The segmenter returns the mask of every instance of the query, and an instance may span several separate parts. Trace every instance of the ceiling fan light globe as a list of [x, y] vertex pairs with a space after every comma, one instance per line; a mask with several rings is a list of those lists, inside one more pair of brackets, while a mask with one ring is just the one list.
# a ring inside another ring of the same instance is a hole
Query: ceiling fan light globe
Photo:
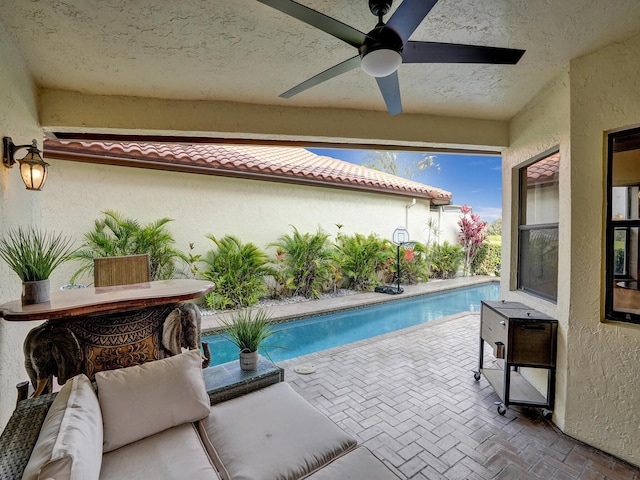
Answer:
[[380, 49], [371, 51], [362, 57], [361, 64], [362, 69], [369, 75], [375, 77], [385, 77], [395, 72], [402, 63], [402, 57], [400, 53], [391, 49]]

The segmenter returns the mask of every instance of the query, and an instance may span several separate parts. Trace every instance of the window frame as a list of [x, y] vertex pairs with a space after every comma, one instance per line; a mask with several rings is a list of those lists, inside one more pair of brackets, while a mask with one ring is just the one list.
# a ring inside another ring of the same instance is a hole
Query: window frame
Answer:
[[[559, 232], [559, 222], [532, 224], [528, 225], [523, 223], [526, 216], [527, 201], [526, 203], [527, 193], [526, 170], [533, 165], [547, 158], [560, 152], [558, 145], [536, 156], [526, 163], [521, 165], [517, 168], [518, 182], [518, 201], [517, 205], [518, 211], [517, 248], [517, 264], [516, 287], [518, 290], [557, 304], [558, 293], [557, 292], [557, 278], [556, 281], [556, 291], [555, 295], [549, 295], [548, 293], [532, 288], [523, 281], [523, 273], [522, 267], [524, 263], [523, 259], [524, 249], [522, 244], [523, 232], [529, 232], [539, 230], [548, 230], [555, 229], [557, 235]], [[559, 177], [558, 179], [558, 190], [559, 188]], [[558, 206], [558, 216], [559, 214], [559, 204]], [[559, 270], [556, 265], [556, 270]]]
[[[627, 273], [627, 279], [630, 275], [629, 256], [629, 248], [632, 228], [640, 228], [640, 214], [638, 219], [629, 219], [630, 213], [630, 201], [627, 201], [627, 206], [626, 219], [618, 220], [613, 220], [613, 182], [614, 148], [616, 140], [627, 137], [640, 135], [640, 127], [607, 134], [606, 204], [605, 247], [605, 320], [617, 321], [634, 324], [640, 324], [640, 314], [625, 312], [621, 310], [615, 310], [613, 297], [615, 281], [624, 277], [615, 273], [615, 230], [626, 230], [625, 255], [625, 269]], [[629, 150], [640, 150], [640, 147]], [[631, 192], [627, 192], [628, 197]]]

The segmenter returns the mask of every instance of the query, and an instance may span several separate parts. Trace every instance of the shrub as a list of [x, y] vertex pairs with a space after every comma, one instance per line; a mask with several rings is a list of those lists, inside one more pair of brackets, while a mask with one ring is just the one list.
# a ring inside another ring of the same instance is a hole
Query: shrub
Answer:
[[318, 298], [321, 292], [323, 284], [330, 282], [329, 267], [331, 263], [331, 252], [328, 246], [328, 235], [319, 230], [314, 234], [307, 233], [302, 234], [293, 226], [293, 235], [282, 235], [277, 242], [269, 245], [277, 248], [276, 258], [277, 272], [276, 278], [292, 296], [301, 295], [307, 298]]
[[471, 267], [472, 273], [483, 275], [493, 275], [500, 276], [501, 254], [501, 244], [492, 242], [484, 242], [478, 250], [472, 262]]
[[464, 205], [460, 208], [461, 214], [458, 224], [460, 228], [458, 235], [459, 241], [463, 248], [464, 254], [464, 275], [471, 274], [471, 264], [478, 250], [485, 240], [487, 223], [481, 220], [479, 215], [471, 213], [471, 207]]
[[435, 278], [447, 279], [455, 276], [463, 261], [465, 255], [461, 245], [453, 245], [446, 241], [441, 245], [434, 245], [429, 252], [431, 276]]
[[84, 273], [93, 274], [93, 259], [99, 257], [111, 257], [150, 253], [151, 280], [159, 280], [173, 278], [176, 274], [176, 260], [186, 261], [185, 255], [173, 247], [175, 240], [165, 226], [173, 220], [165, 217], [145, 225], [141, 225], [137, 220], [123, 217], [119, 212], [107, 210], [102, 212], [106, 217], [95, 221], [94, 230], [84, 234], [84, 242], [80, 249], [68, 257], [80, 261], [84, 264], [73, 274], [70, 283], [73, 284], [78, 276]]
[[423, 244], [416, 242], [414, 248], [410, 249], [403, 247], [401, 249], [400, 265], [401, 269], [401, 282], [411, 285], [428, 280], [429, 276], [429, 267], [427, 249]]
[[386, 241], [372, 234], [365, 236], [360, 233], [353, 236], [340, 235], [337, 240], [334, 257], [343, 277], [347, 282], [347, 287], [357, 291], [368, 290], [379, 284], [378, 273], [384, 263], [388, 259], [390, 251], [385, 246]]
[[266, 292], [264, 277], [274, 273], [272, 268], [268, 266], [269, 260], [268, 255], [251, 243], [243, 244], [236, 236], [228, 235], [218, 240], [212, 235], [206, 236], [215, 243], [216, 249], [209, 251], [205, 254], [203, 263], [207, 266], [198, 273], [215, 283], [216, 289], [205, 297], [205, 303], [209, 308], [218, 309], [227, 309], [254, 305]]

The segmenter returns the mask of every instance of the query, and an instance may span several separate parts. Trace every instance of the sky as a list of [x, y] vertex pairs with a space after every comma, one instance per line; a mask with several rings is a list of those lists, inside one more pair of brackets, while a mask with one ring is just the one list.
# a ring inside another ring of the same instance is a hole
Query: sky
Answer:
[[[412, 180], [448, 191], [452, 193], [452, 205], [467, 205], [473, 207], [473, 213], [479, 214], [481, 219], [490, 223], [502, 217], [501, 202], [501, 156], [445, 154], [435, 154], [434, 162], [440, 165], [439, 173], [434, 167], [421, 172]], [[309, 148], [308, 150], [316, 154], [331, 157], [359, 165], [368, 161], [367, 156], [374, 152], [363, 150], [341, 150]], [[398, 156], [400, 162], [416, 163], [422, 157], [424, 153], [402, 152]]]

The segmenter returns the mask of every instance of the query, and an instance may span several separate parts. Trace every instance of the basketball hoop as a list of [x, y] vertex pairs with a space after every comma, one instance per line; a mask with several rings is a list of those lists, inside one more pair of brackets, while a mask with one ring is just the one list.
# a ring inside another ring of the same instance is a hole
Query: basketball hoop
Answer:
[[407, 229], [403, 227], [399, 227], [394, 230], [392, 235], [392, 239], [393, 243], [399, 246], [405, 244], [409, 242], [409, 233]]
[[409, 261], [413, 261], [414, 257], [414, 250], [416, 243], [417, 242], [407, 242], [403, 244], [404, 250], [404, 259]]

